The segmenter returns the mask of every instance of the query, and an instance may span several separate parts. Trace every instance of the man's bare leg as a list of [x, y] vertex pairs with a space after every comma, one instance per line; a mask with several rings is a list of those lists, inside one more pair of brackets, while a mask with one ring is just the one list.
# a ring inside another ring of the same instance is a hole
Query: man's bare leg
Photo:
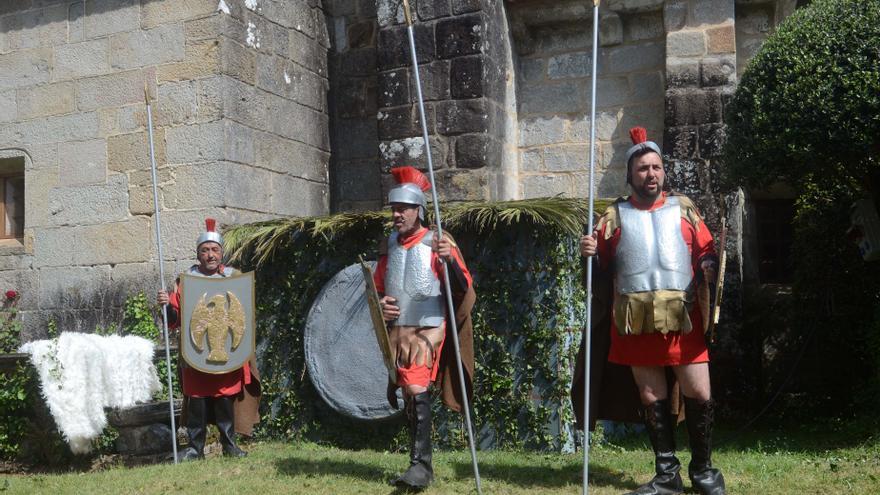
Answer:
[[720, 471], [712, 466], [711, 459], [711, 437], [714, 420], [714, 402], [711, 397], [711, 387], [708, 363], [696, 363], [673, 367], [684, 397], [685, 411], [692, 455], [688, 472], [693, 486], [702, 495], [724, 495], [726, 491], [724, 480]]

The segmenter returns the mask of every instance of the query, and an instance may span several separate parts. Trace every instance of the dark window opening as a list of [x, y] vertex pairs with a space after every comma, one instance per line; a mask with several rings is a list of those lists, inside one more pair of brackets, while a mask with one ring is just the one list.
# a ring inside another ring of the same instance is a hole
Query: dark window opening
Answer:
[[24, 158], [7, 158], [0, 160], [0, 239], [19, 239], [23, 238], [25, 209], [25, 191]]
[[793, 271], [791, 261], [791, 253], [793, 237], [794, 199], [769, 199], [754, 201], [757, 232], [759, 271], [759, 278], [761, 283], [782, 284], [790, 284], [793, 280]]

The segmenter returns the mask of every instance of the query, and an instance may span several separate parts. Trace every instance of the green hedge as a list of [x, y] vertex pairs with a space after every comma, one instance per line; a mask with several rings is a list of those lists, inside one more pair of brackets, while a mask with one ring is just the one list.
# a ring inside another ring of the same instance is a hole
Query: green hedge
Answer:
[[[572, 414], [568, 399], [570, 376], [585, 310], [576, 241], [588, 214], [583, 201], [552, 198], [518, 202], [454, 204], [445, 208], [444, 223], [460, 244], [474, 277], [478, 298], [474, 316], [476, 370], [474, 414], [478, 439], [482, 447], [518, 447], [560, 449], [572, 446]], [[359, 255], [375, 259], [378, 241], [389, 233], [390, 217], [386, 211], [315, 218], [282, 220], [239, 226], [226, 231], [227, 255], [244, 269], [256, 269], [258, 309], [258, 358], [264, 386], [264, 412], [260, 435], [315, 439], [349, 447], [397, 448], [406, 445], [401, 422], [362, 423], [349, 420], [328, 409], [311, 386], [305, 367], [302, 334], [309, 308], [320, 289], [338, 271], [355, 262]], [[442, 445], [462, 446], [466, 441], [459, 416], [438, 408], [434, 431]]]

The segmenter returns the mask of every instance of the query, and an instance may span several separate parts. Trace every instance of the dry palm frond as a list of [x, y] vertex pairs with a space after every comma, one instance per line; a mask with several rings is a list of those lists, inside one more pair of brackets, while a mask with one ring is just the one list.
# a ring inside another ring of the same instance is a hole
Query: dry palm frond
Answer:
[[[496, 229], [524, 223], [555, 228], [570, 235], [580, 235], [588, 215], [588, 205], [584, 199], [553, 197], [512, 201], [451, 203], [442, 206], [443, 224], [448, 228], [456, 230], [470, 230], [484, 235]], [[376, 223], [382, 223], [390, 220], [390, 213], [386, 210], [354, 213], [348, 212], [325, 216], [313, 217], [277, 219], [232, 227], [224, 232], [225, 248], [231, 262], [239, 263], [250, 258], [258, 267], [268, 262], [290, 242], [297, 233], [327, 239], [356, 227]], [[596, 202], [596, 212], [600, 214], [610, 202], [605, 199]]]

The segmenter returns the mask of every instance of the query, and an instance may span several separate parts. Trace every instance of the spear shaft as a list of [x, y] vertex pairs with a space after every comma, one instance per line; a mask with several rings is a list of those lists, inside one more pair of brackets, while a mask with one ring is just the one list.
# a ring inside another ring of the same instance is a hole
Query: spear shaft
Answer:
[[[147, 124], [151, 165], [151, 172], [154, 204], [154, 208], [160, 279], [159, 284], [161, 289], [165, 289], [164, 257], [163, 250], [157, 180], [157, 168], [155, 156], [151, 104], [147, 88], [145, 84], [145, 100], [147, 115]], [[169, 406], [172, 436], [172, 445], [174, 464], [178, 464], [177, 445], [177, 432], [174, 408], [174, 397], [171, 364], [167, 309], [166, 303], [162, 307], [163, 331], [165, 346], [165, 352], [167, 376], [167, 382], [169, 397]]]
[[[473, 429], [470, 414], [469, 403], [464, 376], [456, 318], [451, 289], [447, 264], [441, 257], [443, 269], [443, 276], [447, 307], [448, 321], [451, 326], [460, 388], [462, 400], [462, 408], [464, 415], [477, 493], [481, 495], [481, 482], [477, 460]], [[403, 0], [409, 43], [423, 135], [429, 173], [438, 239], [442, 239], [443, 234], [438, 195], [433, 167], [432, 157], [421, 85], [411, 12], [408, 0]]]
[[[591, 359], [592, 296], [593, 260], [588, 260], [586, 274], [586, 322], [584, 332], [585, 345], [584, 378], [583, 443], [583, 484], [582, 489], [583, 495], [588, 495], [590, 435], [589, 429], [590, 421], [590, 383]], [[587, 235], [592, 234], [594, 227], [594, 188], [596, 124], [596, 88], [598, 48], [599, 0], [593, 0], [593, 21], [591, 86], [590, 145], [589, 168], [589, 203], [588, 226]]]

